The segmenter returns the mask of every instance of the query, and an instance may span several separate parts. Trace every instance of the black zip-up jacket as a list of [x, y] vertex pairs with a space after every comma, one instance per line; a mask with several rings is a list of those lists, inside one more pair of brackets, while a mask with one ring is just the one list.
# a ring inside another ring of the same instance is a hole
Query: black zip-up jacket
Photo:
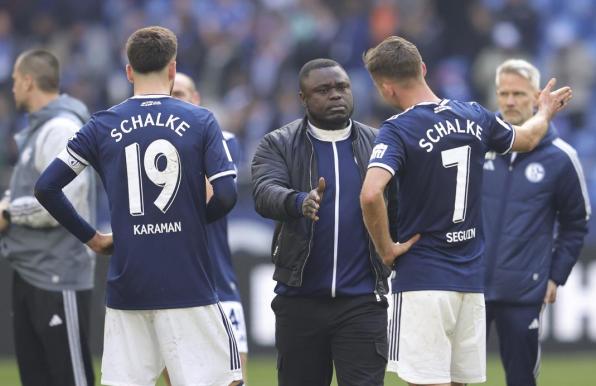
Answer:
[[[277, 221], [272, 243], [272, 258], [275, 268], [273, 279], [289, 286], [298, 287], [302, 285], [303, 271], [309, 257], [313, 239], [313, 222], [296, 209], [296, 195], [301, 192], [309, 192], [318, 186], [317, 160], [312, 142], [307, 133], [307, 119], [303, 118], [292, 122], [266, 135], [261, 141], [255, 153], [252, 163], [253, 196], [256, 210], [260, 215]], [[353, 150], [363, 181], [374, 142], [378, 130], [352, 120], [352, 128], [351, 137]], [[375, 275], [375, 294], [387, 294], [387, 277], [391, 272], [376, 253], [372, 241], [368, 239], [369, 254], [372, 269]], [[396, 210], [396, 203], [392, 200], [389, 204], [389, 212], [393, 214]], [[396, 239], [395, 228], [392, 221], [392, 236]], [[395, 192], [391, 191], [388, 197], [396, 197]], [[396, 188], [392, 182], [390, 189]], [[390, 214], [390, 219], [396, 216]]]

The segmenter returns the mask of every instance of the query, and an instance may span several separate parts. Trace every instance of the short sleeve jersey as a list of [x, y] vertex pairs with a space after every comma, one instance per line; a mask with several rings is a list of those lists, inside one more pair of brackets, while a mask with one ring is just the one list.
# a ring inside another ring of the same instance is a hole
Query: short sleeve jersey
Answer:
[[510, 151], [516, 134], [511, 126], [475, 102], [466, 103], [452, 100], [443, 100], [439, 103], [421, 103], [385, 121], [381, 128], [371, 155], [369, 166], [383, 168], [399, 178], [397, 226], [399, 242], [404, 242], [417, 233], [421, 233], [421, 239], [405, 254], [397, 258], [395, 267], [396, 273], [393, 285], [394, 292], [418, 290], [445, 290], [467, 292], [482, 292], [484, 275], [482, 258], [484, 247], [482, 230], [481, 201], [483, 164], [486, 151], [493, 150], [503, 154]]
[[108, 196], [115, 250], [110, 260], [107, 282], [107, 306], [120, 309], [150, 309], [191, 307], [216, 303], [217, 299], [211, 277], [212, 264], [208, 254], [206, 228], [206, 200], [205, 177], [210, 181], [236, 173], [224, 141], [220, 127], [210, 111], [164, 95], [147, 95], [132, 97], [108, 110], [94, 114], [89, 121], [68, 143], [67, 150], [70, 155], [84, 165], [91, 165], [100, 175]]

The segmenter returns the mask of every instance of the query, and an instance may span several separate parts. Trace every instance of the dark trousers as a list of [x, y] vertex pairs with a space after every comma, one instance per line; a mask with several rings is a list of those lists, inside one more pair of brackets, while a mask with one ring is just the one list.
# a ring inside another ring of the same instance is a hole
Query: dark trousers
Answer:
[[499, 340], [500, 355], [506, 375], [507, 386], [535, 386], [539, 368], [540, 360], [539, 329], [542, 304], [534, 305], [521, 305], [497, 302], [486, 302], [487, 340], [491, 325], [494, 321]]
[[383, 296], [379, 302], [373, 295], [350, 297], [322, 298], [289, 297], [277, 295], [272, 302], [272, 308], [276, 316], [276, 347], [278, 351], [278, 385], [283, 386], [327, 386], [331, 383], [334, 364], [339, 386], [378, 386], [383, 384], [388, 349], [387, 334], [387, 301]]
[[91, 290], [81, 291], [46, 291], [33, 286], [26, 282], [15, 272], [13, 282], [13, 322], [15, 347], [22, 386], [94, 386], [94, 375], [88, 341], [91, 298]]

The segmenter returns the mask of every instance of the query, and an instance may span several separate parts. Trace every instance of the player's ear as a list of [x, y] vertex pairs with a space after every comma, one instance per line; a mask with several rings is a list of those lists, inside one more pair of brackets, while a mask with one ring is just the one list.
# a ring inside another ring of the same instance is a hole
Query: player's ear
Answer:
[[306, 97], [304, 93], [303, 93], [301, 89], [299, 92], [299, 96], [301, 101], [302, 106], [306, 108]]
[[34, 88], [35, 83], [33, 77], [29, 74], [24, 74], [23, 77], [23, 81], [25, 90], [30, 91]]
[[425, 77], [426, 77], [427, 72], [427, 68], [424, 62], [421, 62], [421, 71], [423, 79]]
[[131, 65], [129, 64], [127, 64], [126, 67], [126, 73], [128, 81], [132, 84], [134, 84], [134, 73]]
[[173, 60], [168, 64], [168, 78], [170, 81], [174, 81], [176, 73], [176, 62], [177, 61]]
[[378, 83], [380, 83], [380, 87], [381, 95], [385, 97], [393, 97], [395, 93], [394, 89], [391, 83], [388, 82], [384, 80], [383, 80]]

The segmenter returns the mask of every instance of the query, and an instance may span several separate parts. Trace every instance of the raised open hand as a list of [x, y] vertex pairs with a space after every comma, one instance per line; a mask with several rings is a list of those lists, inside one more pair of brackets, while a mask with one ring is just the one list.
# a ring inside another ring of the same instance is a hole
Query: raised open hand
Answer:
[[302, 204], [302, 214], [307, 217], [314, 221], [319, 221], [318, 212], [322, 200], [324, 192], [326, 186], [324, 177], [320, 177], [319, 179], [317, 188], [310, 191], [308, 195]]
[[538, 100], [538, 110], [544, 112], [550, 121], [558, 112], [564, 108], [572, 97], [572, 89], [567, 86], [560, 88], [555, 91], [552, 90], [556, 83], [556, 78], [551, 78], [540, 94]]

